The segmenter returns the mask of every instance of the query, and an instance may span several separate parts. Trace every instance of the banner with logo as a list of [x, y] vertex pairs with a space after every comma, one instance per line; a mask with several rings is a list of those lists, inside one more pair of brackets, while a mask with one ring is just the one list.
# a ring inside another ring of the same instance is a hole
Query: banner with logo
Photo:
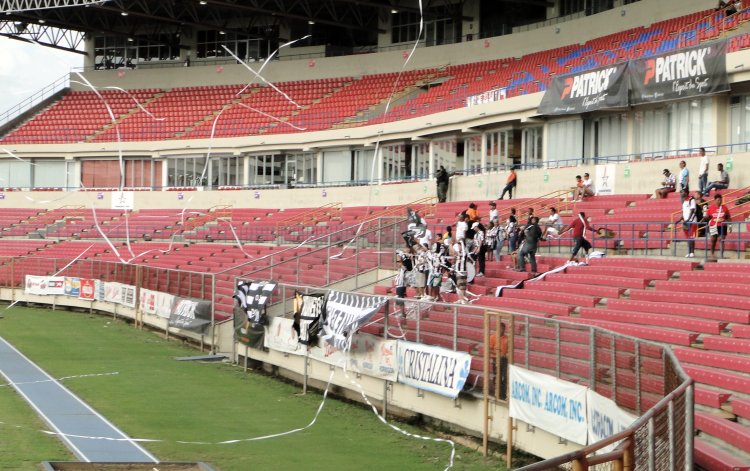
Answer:
[[730, 90], [726, 67], [727, 41], [718, 41], [657, 56], [631, 61], [629, 71], [632, 92], [630, 101], [634, 104], [656, 102], [713, 94]]
[[304, 355], [306, 347], [299, 343], [299, 337], [297, 331], [294, 327], [294, 323], [293, 319], [278, 317], [272, 317], [266, 327], [266, 333], [263, 340], [265, 348], [297, 355]]
[[510, 364], [509, 369], [509, 382], [510, 392], [509, 415], [558, 436], [581, 445], [586, 445], [588, 437], [586, 399], [587, 387], [563, 381], [552, 376], [527, 370]]
[[120, 192], [112, 192], [111, 197], [111, 209], [126, 210], [134, 210], [134, 192], [122, 191]]
[[466, 105], [467, 107], [479, 105], [499, 101], [506, 99], [507, 95], [507, 87], [503, 87], [483, 92], [479, 94], [469, 96], [466, 100]]
[[79, 299], [94, 300], [96, 296], [96, 285], [99, 280], [89, 279], [79, 279]]
[[322, 326], [322, 333], [321, 337], [335, 348], [342, 351], [348, 348], [351, 335], [371, 319], [376, 312], [387, 302], [388, 298], [380, 296], [366, 296], [330, 290], [326, 299], [325, 316]]
[[556, 77], [545, 93], [538, 109], [538, 114], [551, 115], [575, 114], [605, 109], [628, 107], [628, 88], [627, 63], [623, 62], [602, 68], [579, 73]]
[[309, 356], [316, 360], [342, 368], [346, 368], [352, 372], [396, 382], [398, 372], [397, 363], [398, 341], [394, 340], [386, 340], [366, 333], [357, 333], [352, 336], [351, 349], [347, 352], [339, 350], [321, 339], [317, 345], [309, 349]]
[[465, 384], [470, 370], [471, 356], [463, 352], [457, 352], [439, 347], [404, 341], [398, 341], [398, 382], [417, 388], [453, 398], [457, 397]]
[[173, 312], [173, 307], [176, 297], [170, 294], [161, 292], [157, 292], [156, 299], [156, 315], [163, 318], [168, 319], [170, 318]]
[[139, 305], [141, 312], [151, 315], [156, 315], [156, 299], [158, 292], [142, 288], [140, 291]]
[[112, 303], [116, 303], [120, 304], [122, 299], [122, 285], [118, 282], [104, 282], [104, 301]]
[[68, 296], [78, 297], [80, 295], [81, 281], [78, 277], [65, 277], [64, 288], [64, 294]]
[[119, 303], [128, 307], [134, 308], [136, 304], [136, 287], [132, 285], [120, 284], [120, 298]]
[[613, 195], [615, 191], [616, 164], [606, 164], [604, 165], [597, 165], [596, 167], [594, 187], [595, 187], [597, 195]]
[[[611, 436], [624, 430], [632, 424], [638, 417], [623, 410], [613, 401], [589, 389], [587, 393], [588, 439], [592, 444]], [[607, 453], [614, 450], [619, 443], [614, 443], [596, 452], [599, 454]]]
[[174, 302], [173, 307], [168, 323], [169, 327], [172, 327], [199, 333], [204, 332], [211, 322], [211, 303], [208, 301], [196, 301], [177, 297], [173, 297]]
[[36, 276], [32, 275], [26, 275], [24, 291], [26, 294], [43, 295], [63, 295], [65, 292], [65, 277]]

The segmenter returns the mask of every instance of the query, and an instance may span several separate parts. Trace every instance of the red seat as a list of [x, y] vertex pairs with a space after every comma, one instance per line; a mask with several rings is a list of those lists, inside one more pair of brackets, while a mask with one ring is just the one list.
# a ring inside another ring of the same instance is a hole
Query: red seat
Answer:
[[750, 464], [743, 461], [734, 455], [713, 446], [709, 444], [697, 436], [694, 440], [694, 460], [696, 464], [707, 470], [716, 471], [746, 471], [750, 470]]

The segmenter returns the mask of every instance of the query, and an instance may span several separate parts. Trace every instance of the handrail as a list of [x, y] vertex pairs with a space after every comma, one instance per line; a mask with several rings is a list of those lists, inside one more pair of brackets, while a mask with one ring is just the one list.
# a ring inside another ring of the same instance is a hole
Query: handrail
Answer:
[[[730, 203], [735, 202], [739, 199], [746, 194], [750, 193], [750, 186], [745, 187], [721, 193], [724, 198], [724, 203]], [[682, 215], [682, 209], [675, 211], [671, 213], [670, 218], [670, 222], [673, 226]], [[733, 195], [738, 195], [736, 194], [741, 193], [741, 195], [732, 200], [733, 199], [728, 199]], [[709, 201], [705, 201], [701, 204], [708, 207]]]
[[67, 87], [69, 83], [69, 74], [66, 73], [25, 99], [0, 114], [0, 128], [44, 100], [50, 97], [59, 91]]
[[[524, 206], [527, 208], [537, 208], [537, 204], [541, 210], [549, 206], [549, 203], [553, 202], [560, 207], [556, 208], [558, 211], [566, 211], [571, 208], [572, 200], [564, 199], [563, 197], [570, 193], [571, 190], [557, 190], [538, 197], [532, 198], [524, 202]], [[510, 208], [506, 208], [508, 209], [498, 213], [498, 216], [501, 220], [507, 217], [510, 213]], [[536, 214], [534, 215], [538, 216], [540, 215]]]
[[319, 216], [325, 217], [331, 215], [332, 212], [340, 214], [343, 207], [342, 202], [332, 202], [324, 205], [307, 212], [286, 218], [276, 223], [277, 233], [281, 227], [288, 227], [306, 223], [310, 221], [316, 222]]

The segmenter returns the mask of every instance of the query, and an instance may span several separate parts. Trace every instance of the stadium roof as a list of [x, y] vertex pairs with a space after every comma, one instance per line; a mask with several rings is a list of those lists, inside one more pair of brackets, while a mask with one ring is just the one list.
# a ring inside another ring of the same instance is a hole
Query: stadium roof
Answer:
[[[415, 0], [0, 0], [0, 13], [5, 12], [4, 20], [0, 22], [0, 35], [26, 41], [34, 41], [46, 46], [81, 52], [84, 39], [93, 35], [120, 36], [148, 41], [164, 34], [178, 34], [192, 30], [212, 30], [238, 33], [250, 37], [262, 37], [263, 29], [285, 24], [290, 31], [314, 27], [327, 30], [328, 34], [319, 36], [330, 42], [331, 36], [351, 46], [371, 44], [380, 30], [378, 19], [390, 14], [401, 12], [420, 14], [419, 1]], [[425, 18], [440, 16], [466, 20], [474, 20], [461, 14], [464, 0], [421, 0]], [[518, 8], [545, 8], [550, 2], [546, 0], [497, 0], [496, 4], [506, 4]]]

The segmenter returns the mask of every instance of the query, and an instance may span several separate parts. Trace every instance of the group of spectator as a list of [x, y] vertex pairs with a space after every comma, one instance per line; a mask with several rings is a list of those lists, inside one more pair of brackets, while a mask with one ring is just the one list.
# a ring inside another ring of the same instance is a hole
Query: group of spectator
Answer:
[[[698, 190], [691, 196], [688, 190], [684, 189], [682, 195], [683, 199], [682, 208], [682, 216], [677, 222], [682, 224], [688, 247], [687, 258], [694, 258], [696, 236], [704, 236], [707, 229], [710, 236], [710, 256], [714, 259], [717, 244], [719, 240], [724, 241], [728, 232], [728, 227], [727, 223], [731, 221], [731, 216], [728, 208], [723, 202], [723, 195], [715, 193], [712, 204], [708, 205], [703, 199], [703, 194]], [[703, 210], [705, 206], [709, 206], [707, 210]]]
[[[722, 163], [717, 164], [717, 170], [719, 173], [719, 179], [708, 183], [709, 162], [706, 153], [705, 148], [700, 148], [699, 153], [700, 159], [698, 173], [698, 177], [699, 191], [702, 196], [709, 196], [712, 190], [723, 190], [729, 188], [729, 174], [725, 171]], [[663, 172], [664, 179], [661, 186], [655, 190], [654, 198], [667, 198], [668, 194], [674, 192], [679, 191], [682, 201], [686, 200], [682, 193], [690, 190], [690, 175], [685, 161], [683, 159], [679, 164], [680, 171], [677, 177], [671, 173], [669, 169], [664, 169]]]

